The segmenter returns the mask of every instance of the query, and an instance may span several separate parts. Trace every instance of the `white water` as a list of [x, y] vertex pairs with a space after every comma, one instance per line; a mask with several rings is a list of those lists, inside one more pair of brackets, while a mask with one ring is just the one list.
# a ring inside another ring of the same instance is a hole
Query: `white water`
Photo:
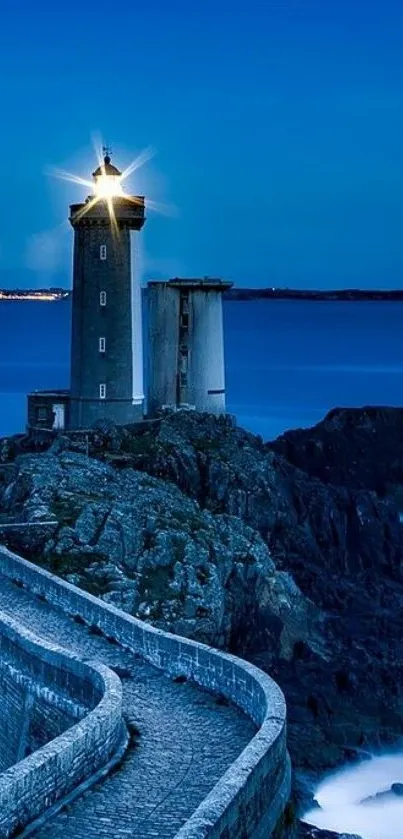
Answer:
[[312, 809], [304, 815], [303, 820], [316, 827], [342, 833], [356, 834], [365, 839], [403, 839], [403, 798], [391, 793], [380, 800], [364, 802], [367, 797], [389, 790], [394, 783], [403, 783], [403, 752], [376, 756], [335, 773], [320, 784], [315, 794], [315, 799], [319, 804], [321, 809]]

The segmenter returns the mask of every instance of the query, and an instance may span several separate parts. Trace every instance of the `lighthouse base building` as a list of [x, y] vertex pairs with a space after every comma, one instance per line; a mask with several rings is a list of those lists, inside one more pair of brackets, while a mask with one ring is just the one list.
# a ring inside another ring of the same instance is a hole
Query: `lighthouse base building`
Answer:
[[176, 279], [165, 282], [152, 282], [148, 284], [148, 386], [147, 397], [148, 413], [152, 416], [164, 409], [189, 409], [216, 414], [225, 414], [225, 383], [222, 294], [233, 285], [218, 279]]

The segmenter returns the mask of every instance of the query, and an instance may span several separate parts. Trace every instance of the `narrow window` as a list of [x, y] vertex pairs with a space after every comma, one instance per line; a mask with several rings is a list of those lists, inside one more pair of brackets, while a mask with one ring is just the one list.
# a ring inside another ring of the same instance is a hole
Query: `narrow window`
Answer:
[[102, 306], [106, 306], [106, 293], [105, 291], [101, 291], [100, 294], [100, 305]]
[[106, 245], [101, 245], [100, 248], [100, 260], [105, 261], [106, 259]]
[[188, 355], [187, 351], [185, 352], [182, 351], [180, 357], [180, 371], [184, 373], [186, 373], [188, 369]]
[[99, 337], [99, 352], [101, 353], [105, 353], [106, 347], [106, 341], [105, 337]]
[[187, 292], [181, 291], [180, 296], [180, 310], [181, 314], [188, 314], [189, 312], [189, 293]]
[[99, 386], [99, 398], [101, 399], [105, 399], [106, 397], [106, 385], [105, 383], [101, 383]]

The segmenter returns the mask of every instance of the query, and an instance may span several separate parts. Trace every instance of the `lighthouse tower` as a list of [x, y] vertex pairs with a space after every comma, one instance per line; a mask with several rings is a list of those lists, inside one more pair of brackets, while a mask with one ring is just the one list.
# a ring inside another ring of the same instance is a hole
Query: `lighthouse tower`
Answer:
[[142, 345], [141, 324], [141, 290], [133, 271], [131, 232], [140, 231], [145, 221], [143, 196], [129, 196], [124, 194], [121, 179], [122, 174], [111, 162], [110, 155], [105, 148], [103, 162], [93, 174], [94, 192], [84, 203], [70, 205], [70, 221], [74, 230], [73, 290], [71, 348], [71, 385], [69, 397], [68, 427], [73, 428], [87, 428], [100, 419], [108, 419], [118, 424], [127, 424], [143, 417]]

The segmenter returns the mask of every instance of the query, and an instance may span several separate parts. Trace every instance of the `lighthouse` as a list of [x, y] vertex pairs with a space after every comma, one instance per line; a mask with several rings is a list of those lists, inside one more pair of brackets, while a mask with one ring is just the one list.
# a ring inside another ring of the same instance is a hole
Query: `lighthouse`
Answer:
[[125, 194], [122, 183], [123, 175], [111, 162], [110, 152], [105, 147], [103, 160], [92, 175], [92, 193], [84, 202], [71, 205], [69, 219], [74, 231], [73, 281], [71, 336], [71, 390], [34, 391], [28, 395], [28, 428], [55, 429], [88, 429], [99, 420], [109, 420], [118, 425], [128, 424], [142, 419], [144, 401], [143, 382], [141, 288], [135, 269], [135, 237], [145, 223], [145, 197]]
[[68, 424], [70, 428], [88, 428], [99, 419], [107, 419], [119, 424], [127, 424], [143, 417], [143, 402], [141, 312], [141, 288], [135, 277], [133, 254], [133, 237], [144, 225], [144, 196], [125, 196], [121, 180], [123, 175], [111, 162], [110, 156], [104, 148], [105, 154], [102, 164], [93, 172], [94, 194], [89, 196], [84, 203], [70, 205], [70, 221], [74, 231], [73, 283], [71, 346], [71, 380]]

